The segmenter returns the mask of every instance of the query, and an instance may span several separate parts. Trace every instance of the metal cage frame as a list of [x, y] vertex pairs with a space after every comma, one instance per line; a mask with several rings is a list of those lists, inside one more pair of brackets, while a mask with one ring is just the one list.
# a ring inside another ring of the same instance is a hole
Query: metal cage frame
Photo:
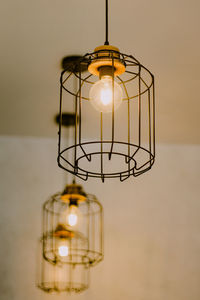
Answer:
[[[85, 200], [79, 203], [79, 210], [83, 212], [81, 216], [82, 220], [80, 227], [76, 228], [65, 225], [62, 223], [63, 217], [70, 206], [69, 202], [63, 201], [64, 192], [62, 193], [57, 193], [44, 203], [43, 208], [43, 258], [50, 263], [63, 265], [62, 264], [93, 266], [103, 260], [103, 208], [101, 204], [94, 195], [85, 194]], [[58, 238], [65, 238], [69, 245], [69, 255], [65, 258], [59, 257], [57, 253], [57, 246], [56, 242]], [[74, 195], [68, 194], [69, 200]], [[67, 187], [74, 186], [78, 186], [74, 184], [72, 185], [67, 185]]]
[[[58, 144], [58, 156], [57, 158], [58, 166], [67, 171], [86, 181], [89, 177], [100, 178], [103, 182], [108, 178], [119, 178], [121, 182], [132, 176], [136, 177], [150, 170], [155, 160], [155, 99], [154, 78], [153, 74], [136, 59], [131, 55], [127, 55], [114, 50], [107, 50], [107, 55], [111, 62], [112, 72], [112, 81], [117, 80], [124, 92], [123, 105], [126, 105], [127, 109], [126, 119], [127, 125], [127, 134], [126, 139], [120, 141], [115, 139], [115, 129], [116, 125], [114, 105], [114, 85], [113, 83], [111, 122], [111, 138], [104, 140], [103, 131], [104, 113], [100, 112], [100, 136], [99, 140], [89, 141], [82, 140], [82, 110], [85, 101], [90, 101], [88, 94], [85, 95], [83, 89], [86, 85], [91, 87], [97, 77], [90, 73], [85, 76], [82, 70], [86, 68], [97, 59], [105, 59], [104, 50], [99, 50], [92, 53], [88, 53], [78, 60], [73, 70], [64, 69], [61, 74], [60, 81], [60, 104], [59, 111], [60, 117], [59, 121]], [[69, 98], [71, 97], [74, 104], [75, 121], [74, 134], [74, 143], [66, 147], [62, 147], [62, 119], [63, 95], [66, 91]], [[113, 156], [124, 158], [124, 166], [122, 170], [118, 171], [110, 171], [108, 172], [104, 170], [106, 157], [110, 162]], [[124, 74], [114, 77], [116, 54], [118, 57], [118, 61], [125, 66], [125, 70]], [[83, 160], [87, 160], [88, 166], [91, 165], [95, 156], [100, 160], [98, 166], [95, 171], [91, 171], [89, 167], [85, 168], [80, 165]], [[79, 85], [76, 93], [66, 85], [72, 76], [78, 79]], [[147, 126], [148, 137], [144, 144], [143, 140], [143, 136], [142, 132], [143, 128], [142, 120], [147, 120]], [[131, 112], [131, 107], [132, 103], [137, 103], [137, 125]], [[137, 158], [140, 154], [145, 155], [145, 159], [141, 164]], [[137, 128], [137, 133], [133, 138], [132, 133], [132, 127]], [[87, 149], [91, 146], [98, 147], [97, 151]], [[145, 103], [146, 114], [144, 118], [142, 110]], [[69, 152], [73, 152], [73, 159], [69, 159]], [[134, 85], [134, 91], [133, 95], [130, 85]], [[116, 149], [121, 147], [125, 147], [123, 151]]]
[[39, 254], [39, 261], [38, 263], [36, 283], [37, 287], [47, 293], [59, 293], [63, 292], [70, 293], [80, 293], [84, 291], [89, 288], [90, 278], [90, 267], [87, 265], [81, 265], [75, 266], [71, 264], [67, 264], [63, 265], [50, 262], [45, 260], [41, 253], [41, 248], [43, 244], [43, 237], [38, 241], [39, 249], [40, 249]]

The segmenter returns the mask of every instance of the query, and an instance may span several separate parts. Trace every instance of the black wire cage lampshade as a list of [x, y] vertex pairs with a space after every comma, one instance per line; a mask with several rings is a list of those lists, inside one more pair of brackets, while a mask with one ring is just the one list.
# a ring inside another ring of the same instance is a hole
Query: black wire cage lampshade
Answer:
[[43, 208], [43, 236], [42, 240], [43, 244], [43, 258], [50, 263], [61, 265], [69, 264], [75, 268], [77, 265], [94, 266], [103, 259], [103, 210], [102, 206], [95, 196], [85, 193], [81, 185], [74, 183], [67, 185], [63, 193], [57, 193], [44, 203]]
[[[106, 178], [119, 178], [122, 182], [131, 176], [137, 177], [152, 168], [155, 158], [155, 103], [154, 80], [153, 74], [134, 57], [120, 52], [118, 48], [110, 45], [108, 41], [108, 1], [106, 0], [106, 40], [104, 45], [96, 48], [94, 52], [85, 54], [81, 59], [77, 60], [76, 66], [72, 68], [67, 67], [62, 71], [60, 79], [60, 117], [58, 151], [58, 165], [62, 168], [84, 180], [86, 180], [90, 177], [100, 178], [103, 182]], [[62, 113], [65, 103], [74, 107], [76, 118], [74, 133], [75, 139], [66, 147], [63, 141], [62, 130]], [[78, 86], [74, 92], [73, 78], [78, 78]], [[88, 136], [90, 131], [93, 138]]]

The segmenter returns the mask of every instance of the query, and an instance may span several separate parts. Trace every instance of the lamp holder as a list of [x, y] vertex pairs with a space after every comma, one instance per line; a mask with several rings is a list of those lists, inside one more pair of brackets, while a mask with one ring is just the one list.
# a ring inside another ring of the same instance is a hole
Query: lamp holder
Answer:
[[66, 226], [62, 224], [58, 224], [53, 234], [56, 237], [64, 239], [71, 238], [75, 237], [74, 236], [74, 233], [66, 228]]
[[[74, 127], [75, 125], [76, 120], [76, 116], [75, 113], [62, 113], [62, 126], [69, 127]], [[57, 114], [55, 117], [55, 121], [58, 125], [60, 121], [60, 114]]]
[[86, 201], [86, 193], [84, 191], [82, 186], [75, 183], [73, 183], [71, 184], [66, 186], [61, 196], [61, 198], [63, 202], [67, 202], [72, 203], [73, 201], [78, 203], [81, 202]]
[[69, 72], [82, 73], [86, 71], [87, 71], [88, 65], [88, 60], [84, 59], [83, 61], [83, 57], [80, 55], [70, 55], [72, 56], [67, 56], [62, 59], [61, 64], [62, 69]]
[[119, 49], [117, 47], [110, 45], [101, 45], [103, 46], [96, 47], [94, 50], [94, 58], [90, 63], [88, 67], [88, 71], [92, 74], [97, 76], [101, 76], [101, 72], [100, 71], [104, 69], [109, 67], [114, 76], [118, 76], [124, 73], [126, 69], [125, 66], [124, 62], [121, 60], [120, 55]]

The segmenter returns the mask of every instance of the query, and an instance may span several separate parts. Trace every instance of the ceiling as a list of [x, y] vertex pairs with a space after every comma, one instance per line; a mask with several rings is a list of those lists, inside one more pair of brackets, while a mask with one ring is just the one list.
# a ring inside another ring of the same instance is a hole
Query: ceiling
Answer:
[[[103, 44], [104, 40], [104, 1], [94, 0], [57, 0], [37, 0], [33, 1], [21, 0], [8, 0], [1, 3], [0, 22], [1, 41], [0, 64], [1, 75], [0, 82], [1, 103], [0, 116], [0, 135], [7, 135], [53, 137], [57, 137], [57, 128], [54, 123], [54, 116], [58, 111], [60, 62], [65, 55], [82, 54], [92, 51], [96, 46]], [[200, 0], [170, 0], [166, 1], [154, 0], [149, 1], [139, 0], [109, 0], [109, 35], [110, 43], [117, 46], [125, 53], [133, 55], [155, 75], [156, 82], [157, 140], [161, 143], [173, 143], [200, 144], [199, 118], [200, 112], [200, 98], [198, 89], [200, 85], [200, 41], [199, 37], [200, 29], [200, 20], [199, 16], [200, 6]]]

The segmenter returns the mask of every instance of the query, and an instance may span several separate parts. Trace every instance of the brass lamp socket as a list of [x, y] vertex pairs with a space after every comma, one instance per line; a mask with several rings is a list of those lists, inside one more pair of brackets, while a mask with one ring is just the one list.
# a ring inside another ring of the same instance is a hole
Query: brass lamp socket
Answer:
[[97, 76], [101, 76], [103, 75], [99, 73], [101, 69], [101, 73], [104, 68], [108, 67], [112, 70], [114, 66], [114, 76], [118, 76], [124, 73], [125, 71], [125, 66], [123, 62], [120, 58], [120, 53], [118, 48], [110, 45], [104, 45], [96, 48], [95, 47], [94, 54], [94, 60], [92, 61], [88, 67], [88, 71], [92, 74]]
[[69, 203], [69, 207], [72, 206], [78, 207], [78, 199], [72, 199], [74, 198], [70, 199]]
[[72, 238], [74, 237], [74, 232], [71, 231], [66, 228], [65, 225], [61, 224], [58, 224], [53, 234], [55, 237], [63, 239]]
[[100, 67], [98, 71], [99, 71], [99, 78], [101, 79], [103, 77], [107, 76], [111, 77], [114, 75], [115, 67], [114, 70], [113, 70], [112, 66], [103, 66], [101, 67]]
[[76, 203], [77, 206], [79, 202], [87, 201], [86, 200], [86, 194], [83, 189], [81, 185], [78, 185], [74, 183], [73, 184], [67, 185], [66, 186], [61, 196], [62, 201], [72, 203]]

